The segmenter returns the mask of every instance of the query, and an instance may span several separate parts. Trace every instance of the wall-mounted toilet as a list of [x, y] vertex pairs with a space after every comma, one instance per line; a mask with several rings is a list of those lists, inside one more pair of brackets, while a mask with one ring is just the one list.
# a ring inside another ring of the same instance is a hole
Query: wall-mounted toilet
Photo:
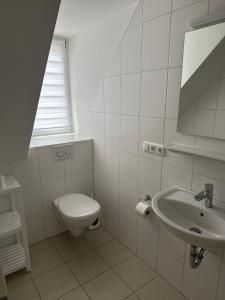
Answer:
[[91, 198], [85, 195], [76, 193], [64, 195], [58, 198], [53, 201], [53, 205], [56, 216], [59, 222], [70, 231], [73, 236], [78, 236], [82, 233], [85, 228], [87, 228], [98, 221], [98, 219], [100, 212], [100, 206], [98, 202]]

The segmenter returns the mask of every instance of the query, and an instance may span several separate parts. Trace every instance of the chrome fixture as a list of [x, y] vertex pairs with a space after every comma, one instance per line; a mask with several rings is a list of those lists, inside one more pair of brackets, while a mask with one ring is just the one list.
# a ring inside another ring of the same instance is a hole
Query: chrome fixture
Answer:
[[205, 189], [198, 194], [194, 196], [195, 200], [199, 201], [204, 200], [205, 202], [205, 207], [210, 208], [212, 208], [213, 198], [213, 194], [214, 188], [213, 184], [208, 183], [206, 184], [205, 185]]
[[144, 195], [144, 196], [139, 198], [139, 201], [148, 201], [152, 200], [152, 197], [149, 195], [148, 194]]
[[203, 255], [205, 251], [205, 249], [203, 248], [191, 245], [190, 254], [190, 264], [191, 268], [196, 269], [201, 263], [204, 256]]

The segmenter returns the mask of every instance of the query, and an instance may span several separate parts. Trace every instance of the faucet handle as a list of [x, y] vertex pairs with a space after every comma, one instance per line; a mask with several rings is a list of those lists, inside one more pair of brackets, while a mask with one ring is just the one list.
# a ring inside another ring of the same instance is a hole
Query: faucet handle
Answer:
[[211, 193], [213, 193], [214, 189], [214, 185], [210, 183], [206, 183], [205, 186], [205, 191]]

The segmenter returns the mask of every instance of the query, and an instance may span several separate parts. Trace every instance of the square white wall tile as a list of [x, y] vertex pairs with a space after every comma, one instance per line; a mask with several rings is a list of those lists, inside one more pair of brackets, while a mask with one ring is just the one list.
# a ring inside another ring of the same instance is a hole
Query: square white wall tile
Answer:
[[105, 148], [104, 146], [100, 144], [94, 143], [93, 152], [94, 150], [94, 169], [99, 171], [101, 172], [105, 172], [106, 165], [105, 160]]
[[86, 174], [86, 194], [92, 197], [93, 197], [94, 193], [94, 172], [93, 170], [91, 171], [86, 171], [85, 176]]
[[177, 290], [181, 291], [182, 278], [184, 261], [184, 257], [183, 257], [179, 255], [168, 247], [161, 243], [159, 243], [158, 252], [157, 270], [160, 275], [161, 275], [174, 286]]
[[102, 144], [104, 144], [104, 135], [105, 137], [104, 128], [104, 114], [102, 113], [92, 113], [92, 135], [94, 140]]
[[53, 161], [52, 148], [50, 147], [47, 148], [43, 148], [38, 150], [39, 154], [40, 168], [41, 176], [41, 180], [51, 179], [59, 177], [64, 176], [65, 171], [64, 168], [64, 161]]
[[147, 22], [143, 26], [143, 37], [142, 60], [142, 70], [152, 70], [162, 68], [166, 68], [168, 64], [169, 43], [170, 21], [170, 15], [166, 15]]
[[70, 159], [66, 159], [65, 162], [65, 174], [72, 174], [80, 171], [84, 171], [86, 169], [85, 162], [85, 143], [78, 143], [73, 145], [73, 157]]
[[135, 115], [139, 115], [140, 105], [140, 83], [141, 75], [140, 73], [137, 73], [133, 74], [125, 75], [121, 76], [121, 112], [122, 114]]
[[225, 4], [223, 0], [210, 0], [210, 12], [215, 12], [220, 11], [225, 9]]
[[[215, 110], [200, 109], [196, 109], [195, 118], [195, 123], [194, 134], [202, 136], [213, 136], [214, 122], [215, 122], [216, 114]], [[224, 120], [224, 124], [225, 126], [225, 122]], [[225, 118], [225, 113], [224, 116]]]
[[137, 7], [132, 17], [128, 27], [130, 27], [140, 24], [142, 21], [142, 2], [141, 0]]
[[45, 210], [50, 209], [52, 209], [52, 204], [55, 199], [65, 194], [65, 179], [64, 177], [60, 177], [50, 180], [49, 180], [42, 182], [43, 198], [43, 206]]
[[119, 212], [116, 210], [110, 207], [104, 207], [104, 208], [102, 211], [102, 217], [101, 219], [105, 228], [111, 233], [118, 238], [119, 238]]
[[223, 180], [225, 177], [225, 164], [221, 163], [218, 161], [207, 159], [199, 157], [200, 158], [195, 158], [194, 163], [194, 173], [196, 173], [204, 176], [213, 178], [219, 180]]
[[104, 90], [105, 108], [105, 112], [108, 113], [119, 113], [120, 111], [120, 76], [114, 76], [110, 77], [106, 77], [104, 80]]
[[85, 172], [80, 172], [78, 173], [77, 173], [65, 176], [66, 189], [66, 193], [81, 193], [85, 194], [86, 192], [86, 185], [85, 176]]
[[225, 78], [221, 78], [220, 80], [219, 87], [218, 102], [218, 108], [220, 108], [225, 109]]
[[176, 10], [182, 8], [186, 6], [188, 6], [197, 2], [199, 2], [199, 0], [173, 0], [172, 7], [173, 10]]
[[105, 147], [106, 166], [106, 174], [111, 177], [114, 178], [118, 179], [119, 177], [119, 150], [111, 147]]
[[136, 253], [136, 235], [137, 230], [136, 223], [135, 223], [128, 218], [122, 215], [120, 215], [120, 239], [132, 252]]
[[38, 159], [38, 154], [37, 150], [30, 150], [27, 155], [26, 159], [12, 163], [12, 170], [18, 181], [23, 185], [34, 183], [40, 181], [39, 164]]
[[188, 263], [185, 263], [183, 279], [183, 284], [182, 291], [183, 293], [188, 299], [193, 300], [197, 300], [202, 299], [207, 300], [211, 300], [215, 299], [216, 295], [217, 287], [217, 281], [207, 274], [199, 269], [195, 269], [195, 270], [191, 269]]
[[167, 92], [166, 111], [166, 118], [177, 119], [178, 117], [179, 97], [180, 97], [181, 77], [181, 73], [182, 71], [180, 67], [176, 68], [169, 69], [168, 74], [168, 83]]
[[119, 144], [120, 128], [120, 115], [114, 114], [106, 114], [105, 117], [105, 144], [108, 146], [119, 148]]
[[225, 299], [225, 286], [223, 285], [219, 285], [218, 289], [217, 296], [216, 300], [221, 300]]
[[143, 21], [146, 21], [153, 18], [169, 13], [171, 10], [171, 0], [143, 0]]
[[171, 233], [161, 224], [160, 223], [159, 230], [159, 240], [165, 245], [166, 245], [173, 250], [178, 254], [181, 256], [184, 256], [185, 252], [185, 242], [184, 242]]
[[44, 212], [45, 228], [46, 232], [46, 236], [49, 237], [60, 233], [66, 231], [66, 228], [61, 225], [56, 218], [54, 211], [52, 209], [50, 210], [45, 210]]
[[120, 149], [129, 152], [136, 154], [138, 154], [139, 134], [139, 117], [133, 116], [122, 115], [121, 118], [120, 140]]
[[138, 226], [137, 229], [137, 255], [146, 263], [155, 270], [156, 270], [157, 259], [158, 247], [158, 236], [155, 234], [151, 232], [145, 231], [142, 226]]
[[137, 156], [126, 152], [120, 151], [120, 179], [121, 183], [125, 184], [129, 186], [134, 189], [137, 189], [137, 183], [138, 163], [138, 158]]
[[136, 222], [137, 218], [137, 216], [135, 210], [135, 206], [136, 206], [138, 202], [138, 198], [137, 191], [136, 191], [132, 189], [127, 186], [120, 184], [119, 197], [119, 202], [120, 214], [126, 216], [134, 222]]
[[38, 214], [37, 214], [30, 216], [29, 215], [26, 219], [27, 229], [29, 245], [40, 241], [46, 238], [44, 220], [44, 218], [42, 213]]
[[105, 181], [105, 197], [104, 202], [105, 206], [109, 207], [116, 211], [119, 211], [119, 183], [118, 179], [114, 179], [114, 178], [108, 176]]
[[216, 111], [215, 122], [214, 133], [214, 137], [219, 138], [225, 139], [225, 134], [224, 130], [225, 126], [225, 110], [218, 110]]
[[138, 186], [138, 190], [143, 194], [148, 194], [152, 197], [157, 193], [160, 191], [161, 170], [161, 163], [159, 162], [144, 158], [140, 158], [139, 163], [139, 167]]
[[[170, 57], [169, 62], [170, 66], [181, 66], [182, 64], [183, 49], [184, 39], [184, 33], [190, 29], [189, 26], [190, 21], [195, 18], [199, 17], [208, 13], [208, 0], [204, 1], [201, 1], [197, 3], [173, 12], [172, 16], [171, 25], [170, 48]], [[176, 2], [180, 2], [181, 1], [177, 0]]]
[[37, 214], [41, 212], [42, 212], [42, 193], [41, 184], [39, 183], [34, 183], [36, 184], [27, 185], [22, 188], [23, 192], [23, 196], [25, 213], [27, 215]]
[[99, 89], [98, 93], [93, 102], [92, 107], [92, 111], [97, 112], [104, 112], [105, 107], [104, 106], [104, 94], [103, 83]]
[[191, 186], [192, 173], [189, 171], [179, 168], [165, 164], [163, 164], [162, 177], [162, 184], [161, 188], [164, 189], [168, 188], [174, 185], [179, 185], [186, 188], [190, 188]]
[[140, 132], [139, 151], [139, 155], [155, 160], [160, 161], [163, 159], [161, 157], [153, 154], [144, 152], [143, 149], [143, 143], [144, 141], [156, 143], [161, 144], [163, 144], [164, 121], [165, 120], [158, 118], [154, 118], [142, 117], [140, 120]]
[[120, 51], [120, 46], [119, 46], [114, 55], [107, 71], [106, 76], [119, 75], [120, 73], [120, 58], [121, 60]]
[[154, 117], [163, 118], [165, 114], [166, 93], [167, 83], [167, 70], [158, 70], [156, 71], [142, 72], [141, 96], [141, 115], [144, 116], [149, 116]]
[[138, 72], [141, 70], [141, 47], [142, 29], [142, 25], [137, 25], [127, 30], [123, 38], [121, 45], [121, 70], [122, 74], [124, 74]]
[[94, 166], [94, 162], [93, 147], [93, 142], [88, 142], [84, 144], [85, 150], [85, 160], [86, 170], [93, 170]]

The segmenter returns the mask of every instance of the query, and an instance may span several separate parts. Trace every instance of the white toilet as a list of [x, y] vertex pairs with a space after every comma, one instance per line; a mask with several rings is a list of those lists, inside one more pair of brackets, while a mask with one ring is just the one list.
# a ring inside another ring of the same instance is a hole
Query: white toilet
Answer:
[[98, 202], [91, 198], [85, 195], [76, 193], [64, 195], [58, 198], [53, 201], [53, 205], [56, 216], [59, 222], [70, 231], [73, 236], [78, 236], [82, 234], [83, 230], [98, 221], [98, 217], [100, 213], [100, 206]]

